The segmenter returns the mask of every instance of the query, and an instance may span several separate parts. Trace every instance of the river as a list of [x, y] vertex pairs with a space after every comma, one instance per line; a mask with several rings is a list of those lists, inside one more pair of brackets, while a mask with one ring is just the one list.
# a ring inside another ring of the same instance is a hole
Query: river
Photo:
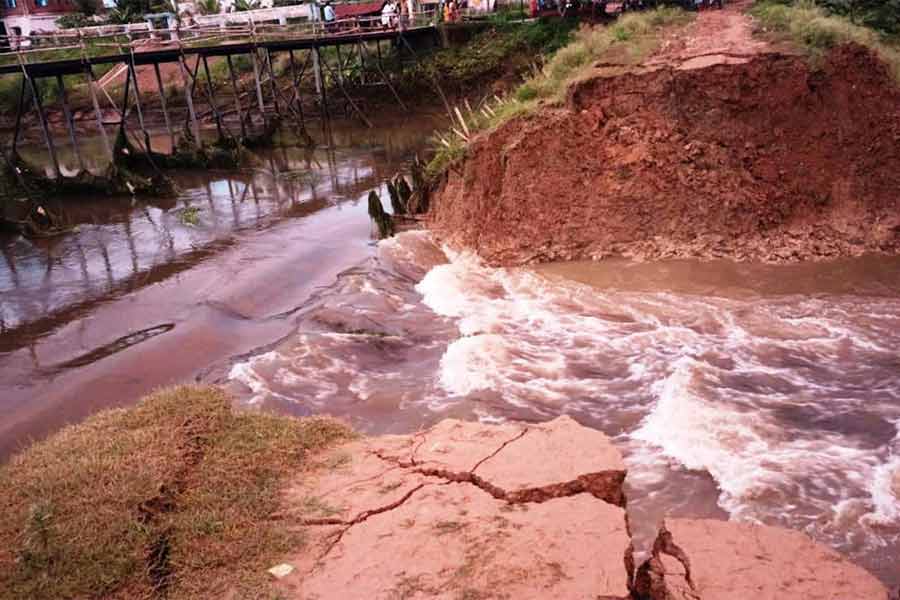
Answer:
[[[621, 260], [510, 269], [489, 268], [472, 256], [438, 246], [426, 232], [408, 232], [374, 246], [363, 197], [400, 168], [422, 142], [422, 123], [337, 135], [335, 153], [317, 151], [310, 162], [300, 149], [275, 150], [253, 171], [178, 175], [181, 196], [168, 206], [89, 204], [93, 221], [67, 237], [36, 243], [3, 237], [6, 266], [0, 265], [3, 330], [0, 346], [0, 447], [7, 453], [30, 436], [39, 436], [106, 406], [127, 405], [157, 385], [193, 379], [224, 384], [241, 406], [296, 415], [330, 412], [368, 433], [411, 432], [448, 416], [494, 422], [511, 419], [538, 421], [565, 413], [612, 436], [626, 453], [628, 508], [638, 550], [646, 552], [660, 518], [666, 515], [745, 519], [797, 528], [847, 554], [894, 587], [900, 580], [900, 259], [869, 257], [825, 263], [774, 266], [717, 262], [675, 261], [642, 264]], [[185, 205], [200, 209], [196, 225], [181, 216]]]

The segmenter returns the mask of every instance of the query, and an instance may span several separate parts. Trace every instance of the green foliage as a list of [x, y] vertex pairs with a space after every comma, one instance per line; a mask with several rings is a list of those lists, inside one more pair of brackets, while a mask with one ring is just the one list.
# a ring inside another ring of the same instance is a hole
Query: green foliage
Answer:
[[64, 29], [78, 28], [90, 26], [95, 24], [93, 20], [89, 16], [78, 12], [66, 14], [56, 19], [56, 23], [59, 28]]
[[834, 15], [810, 0], [804, 0], [789, 4], [767, 0], [754, 5], [750, 12], [767, 30], [783, 35], [809, 51], [815, 56], [841, 43], [853, 42], [868, 47], [877, 53], [891, 68], [896, 78], [900, 81], [900, 50], [896, 44], [892, 44], [880, 33], [870, 28], [855, 24], [847, 17]]
[[457, 92], [469, 88], [474, 84], [492, 78], [517, 58], [535, 56], [554, 52], [569, 41], [574, 26], [571, 22], [556, 20], [539, 20], [522, 24], [499, 20], [488, 29], [478, 34], [465, 44], [440, 51], [417, 63], [413, 68], [406, 71], [404, 87], [411, 88], [437, 79], [447, 92]]
[[258, 9], [261, 5], [259, 0], [235, 0], [233, 6], [235, 11], [240, 12]]
[[200, 210], [196, 207], [185, 207], [180, 212], [179, 218], [182, 224], [189, 227], [196, 227], [199, 223], [199, 216]]
[[852, 23], [880, 30], [886, 33], [893, 34], [900, 34], [900, 0], [817, 0], [818, 4], [831, 14], [847, 17]]
[[143, 21], [143, 15], [153, 12], [151, 8], [151, 0], [116, 0], [115, 7], [108, 12], [108, 22], [115, 24], [123, 24], [139, 22]]
[[221, 12], [221, 5], [219, 0], [196, 0], [195, 5], [199, 12], [204, 15], [217, 14]]
[[538, 90], [532, 85], [528, 83], [525, 83], [518, 88], [515, 93], [516, 100], [520, 102], [527, 102], [532, 100], [536, 98], [538, 94]]

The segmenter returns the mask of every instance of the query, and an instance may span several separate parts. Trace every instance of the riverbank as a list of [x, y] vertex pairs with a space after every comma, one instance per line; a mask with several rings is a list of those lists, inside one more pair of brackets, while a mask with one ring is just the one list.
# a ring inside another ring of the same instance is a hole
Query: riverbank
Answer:
[[156, 392], [131, 409], [106, 411], [38, 443], [0, 468], [4, 496], [0, 508], [0, 597], [5, 599], [116, 598], [193, 598], [202, 597], [263, 598], [269, 582], [265, 570], [277, 557], [302, 545], [303, 532], [292, 531], [273, 518], [281, 498], [284, 479], [310, 468], [311, 456], [355, 436], [348, 427], [327, 418], [293, 419], [231, 410], [229, 399], [216, 387], [182, 387]]
[[690, 26], [659, 31], [658, 50], [638, 62], [616, 59], [617, 44], [605, 44], [572, 76], [560, 78], [544, 102], [534, 102], [534, 94], [552, 80], [552, 73], [522, 87], [497, 119], [481, 124], [484, 131], [440, 148], [431, 173], [441, 173], [430, 224], [447, 243], [474, 250], [489, 263], [505, 265], [624, 256], [638, 259], [730, 257], [739, 260], [786, 261], [900, 252], [897, 190], [900, 186], [900, 112], [900, 93], [891, 64], [878, 46], [839, 45], [843, 38], [834, 37], [831, 51], [820, 51], [814, 64], [795, 49], [754, 36], [754, 22], [744, 12], [750, 3], [736, 3], [723, 10], [703, 13]]
[[37, 444], [0, 469], [0, 481], [9, 492], [0, 508], [0, 579], [4, 598], [133, 597], [162, 598], [267, 598], [308, 599], [357, 595], [374, 598], [415, 597], [493, 598], [596, 597], [625, 600], [742, 599], [749, 590], [763, 598], [774, 597], [888, 599], [888, 591], [874, 577], [804, 535], [772, 527], [707, 520], [665, 519], [652, 546], [635, 555], [624, 487], [628, 474], [620, 452], [605, 435], [564, 416], [542, 424], [509, 423], [494, 426], [449, 419], [416, 434], [359, 439], [348, 427], [327, 418], [296, 419], [230, 410], [228, 399], [216, 388], [184, 387], [157, 392], [132, 409], [105, 412]]

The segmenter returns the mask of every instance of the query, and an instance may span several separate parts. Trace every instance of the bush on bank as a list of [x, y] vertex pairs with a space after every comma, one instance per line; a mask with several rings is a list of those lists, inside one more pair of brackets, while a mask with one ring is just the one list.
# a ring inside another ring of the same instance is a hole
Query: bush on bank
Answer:
[[188, 386], [164, 390], [147, 397], [136, 408], [104, 411], [27, 449], [0, 469], [0, 597], [21, 599], [166, 597], [170, 599], [212, 597], [269, 598], [266, 570], [278, 556], [303, 544], [299, 533], [283, 530], [272, 517], [278, 506], [283, 479], [303, 468], [310, 454], [353, 436], [348, 428], [328, 418], [298, 419], [232, 411], [228, 397], [218, 388]]
[[855, 25], [863, 26], [880, 31], [887, 34], [900, 34], [900, 0], [778, 0], [779, 4], [794, 6], [810, 5], [819, 8], [829, 15], [834, 15], [846, 18]]
[[832, 14], [812, 0], [802, 0], [789, 4], [772, 0], [763, 0], [752, 7], [750, 12], [767, 31], [783, 36], [808, 51], [815, 57], [835, 46], [851, 42], [865, 46], [876, 52], [890, 67], [896, 79], [900, 82], [900, 47], [897, 40], [893, 40], [868, 27], [855, 24], [848, 18]]

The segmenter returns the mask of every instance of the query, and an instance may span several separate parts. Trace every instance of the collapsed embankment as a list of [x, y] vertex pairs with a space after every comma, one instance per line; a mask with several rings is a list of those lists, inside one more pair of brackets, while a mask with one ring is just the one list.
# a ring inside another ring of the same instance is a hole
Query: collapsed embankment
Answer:
[[883, 63], [863, 47], [849, 45], [836, 48], [815, 67], [804, 58], [773, 53], [761, 55], [740, 64], [718, 64], [695, 70], [664, 67], [613, 77], [597, 76], [571, 87], [566, 106], [515, 119], [473, 140], [463, 161], [449, 170], [440, 184], [430, 217], [433, 230], [450, 243], [474, 249], [489, 263], [504, 265], [622, 255], [638, 258], [726, 257], [774, 262], [900, 251], [900, 91]]

